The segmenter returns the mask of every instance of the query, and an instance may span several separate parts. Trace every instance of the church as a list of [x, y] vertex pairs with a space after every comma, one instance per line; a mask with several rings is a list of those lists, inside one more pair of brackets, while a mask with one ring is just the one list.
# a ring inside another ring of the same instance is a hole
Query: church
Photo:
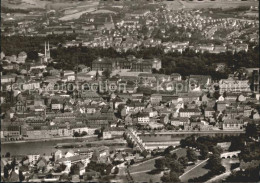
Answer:
[[50, 53], [49, 40], [47, 45], [45, 41], [45, 43], [44, 56], [43, 54], [39, 54], [39, 55], [41, 58], [41, 63], [48, 63], [51, 59]]

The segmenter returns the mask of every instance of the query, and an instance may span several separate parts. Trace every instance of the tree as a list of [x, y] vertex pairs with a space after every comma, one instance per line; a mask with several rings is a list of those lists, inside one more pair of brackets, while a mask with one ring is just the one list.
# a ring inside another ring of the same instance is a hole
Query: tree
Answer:
[[20, 182], [24, 181], [25, 178], [22, 172], [22, 171], [19, 170], [19, 180]]
[[157, 159], [155, 160], [155, 164], [154, 165], [156, 169], [163, 170], [165, 167], [165, 159], [163, 158], [159, 158], [161, 159]]
[[16, 164], [16, 159], [14, 157], [11, 163], [11, 169], [14, 171]]
[[104, 75], [107, 80], [110, 76], [111, 74], [111, 72], [109, 69], [105, 69], [102, 73], [103, 77]]
[[164, 182], [180, 182], [179, 176], [176, 172], [172, 171], [168, 174], [164, 174], [162, 178], [161, 176], [161, 181]]
[[183, 173], [184, 171], [184, 166], [177, 161], [176, 160], [172, 160], [174, 161], [171, 161], [169, 166], [170, 166], [171, 171], [173, 171], [179, 174]]
[[226, 178], [225, 182], [259, 182], [259, 169], [258, 167], [256, 168], [245, 169], [245, 171], [236, 171], [232, 172], [230, 176]]
[[221, 165], [216, 165], [211, 168], [211, 172], [215, 175], [218, 175], [224, 173], [226, 170], [226, 168], [220, 164]]
[[130, 161], [130, 165], [133, 165], [135, 162], [133, 159]]
[[80, 169], [78, 165], [76, 164], [75, 164], [71, 166], [70, 173], [72, 175], [79, 175]]
[[249, 137], [257, 137], [258, 133], [257, 132], [257, 128], [255, 123], [249, 123], [248, 125], [247, 123], [246, 130], [246, 135]]
[[207, 163], [206, 167], [211, 170], [211, 172], [215, 175], [223, 173], [225, 171], [225, 167], [222, 166], [220, 156], [217, 154], [213, 154], [209, 159]]
[[219, 146], [214, 146], [212, 149], [212, 153], [220, 156], [220, 155], [223, 151], [223, 149]]
[[174, 147], [172, 146], [167, 147], [164, 151], [164, 154], [169, 154], [173, 149], [174, 151]]
[[98, 135], [98, 138], [101, 138], [102, 136], [102, 129], [96, 129], [94, 132], [95, 135]]
[[208, 158], [208, 154], [209, 152], [207, 146], [203, 145], [202, 145], [200, 149], [200, 154], [202, 159], [204, 159]]
[[7, 166], [4, 166], [4, 177], [6, 180], [9, 176], [9, 170]]
[[187, 165], [188, 161], [187, 157], [181, 156], [183, 157], [181, 157], [178, 159], [179, 163], [180, 163], [184, 166]]
[[178, 157], [176, 153], [172, 153], [174, 154], [167, 154], [164, 156], [168, 159], [166, 160], [169, 161], [178, 159]]
[[195, 147], [196, 145], [196, 140], [194, 135], [192, 135], [186, 138], [181, 140], [180, 143], [181, 147], [185, 148], [187, 146], [191, 147]]
[[220, 165], [221, 164], [221, 160], [219, 156], [214, 154], [209, 158], [209, 159], [207, 163], [208, 167], [212, 167], [216, 165]]
[[244, 139], [241, 138], [241, 136], [237, 137], [235, 137], [231, 140], [231, 144], [229, 148], [229, 151], [234, 151], [243, 149], [245, 145], [244, 143]]
[[73, 133], [75, 134], [72, 136], [76, 137], [80, 137], [79, 131], [78, 133], [77, 131]]
[[85, 136], [88, 135], [86, 131], [83, 131], [81, 134], [81, 136]]
[[62, 163], [56, 170], [55, 172], [57, 173], [61, 172], [65, 170], [67, 166], [66, 165]]
[[5, 157], [10, 158], [10, 152], [7, 152], [5, 155]]
[[99, 128], [98, 130], [97, 128], [94, 132], [94, 135], [98, 135], [100, 132]]
[[146, 158], [149, 153], [145, 150], [140, 154], [145, 158]]
[[191, 149], [187, 149], [187, 156], [188, 160], [193, 162], [197, 161], [198, 158], [195, 152], [193, 152], [195, 151]]

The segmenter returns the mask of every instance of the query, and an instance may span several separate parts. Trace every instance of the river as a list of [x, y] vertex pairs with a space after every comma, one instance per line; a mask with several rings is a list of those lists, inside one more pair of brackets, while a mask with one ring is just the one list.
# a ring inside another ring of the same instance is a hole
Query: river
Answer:
[[55, 145], [58, 143], [62, 143], [79, 142], [83, 141], [83, 139], [65, 139], [61, 140], [55, 140], [47, 141], [27, 142], [17, 143], [5, 144], [1, 144], [1, 156], [7, 154], [5, 153], [10, 152], [11, 156], [14, 155], [25, 155], [32, 154], [51, 155], [51, 153], [56, 151]]

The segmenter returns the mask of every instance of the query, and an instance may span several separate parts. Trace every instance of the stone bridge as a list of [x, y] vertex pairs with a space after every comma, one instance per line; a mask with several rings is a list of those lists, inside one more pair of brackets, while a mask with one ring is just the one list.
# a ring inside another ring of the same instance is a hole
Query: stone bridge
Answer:
[[232, 151], [234, 152], [229, 152], [223, 153], [219, 156], [222, 158], [238, 158], [238, 154], [242, 151]]
[[127, 139], [131, 140], [131, 141], [134, 145], [134, 147], [137, 147], [141, 152], [145, 150], [146, 150], [146, 146], [144, 142], [142, 140], [137, 134], [136, 131], [135, 131], [131, 129], [127, 130], [126, 131], [126, 135]]

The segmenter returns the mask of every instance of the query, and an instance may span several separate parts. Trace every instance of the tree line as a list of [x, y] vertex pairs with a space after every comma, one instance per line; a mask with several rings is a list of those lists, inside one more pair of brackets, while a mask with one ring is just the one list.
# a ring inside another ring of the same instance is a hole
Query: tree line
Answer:
[[[228, 52], [216, 54], [207, 52], [201, 53], [190, 49], [186, 49], [183, 53], [175, 52], [164, 53], [163, 47], [155, 47], [149, 48], [141, 47], [138, 49], [131, 49], [125, 52], [118, 52], [113, 48], [108, 48], [94, 47], [96, 48], [85, 47], [81, 45], [78, 47], [75, 46], [66, 48], [61, 45], [67, 41], [75, 39], [75, 37], [71, 36], [63, 37], [65, 36], [48, 36], [47, 38], [41, 37], [28, 37], [14, 36], [10, 37], [1, 37], [2, 45], [2, 51], [7, 55], [17, 54], [22, 51], [28, 52], [28, 62], [39, 59], [37, 53], [40, 52], [44, 53], [44, 41], [49, 40], [51, 45], [58, 45], [56, 49], [51, 50], [51, 56], [54, 60], [56, 64], [50, 62], [50, 65], [57, 69], [69, 69], [73, 68], [78, 64], [83, 64], [90, 67], [93, 61], [99, 57], [108, 57], [113, 59], [118, 58], [125, 58], [131, 54], [137, 58], [142, 58], [146, 59], [157, 58], [161, 59], [162, 63], [162, 69], [154, 72], [165, 74], [179, 73], [183, 76], [187, 76], [191, 74], [202, 74], [200, 73], [211, 75], [214, 80], [227, 78], [228, 74], [242, 67], [252, 68], [253, 67], [259, 67], [259, 46], [254, 47], [250, 46], [248, 52], [243, 51], [232, 53], [233, 52]], [[220, 73], [215, 70], [217, 63], [223, 63], [227, 65], [226, 69]]]

